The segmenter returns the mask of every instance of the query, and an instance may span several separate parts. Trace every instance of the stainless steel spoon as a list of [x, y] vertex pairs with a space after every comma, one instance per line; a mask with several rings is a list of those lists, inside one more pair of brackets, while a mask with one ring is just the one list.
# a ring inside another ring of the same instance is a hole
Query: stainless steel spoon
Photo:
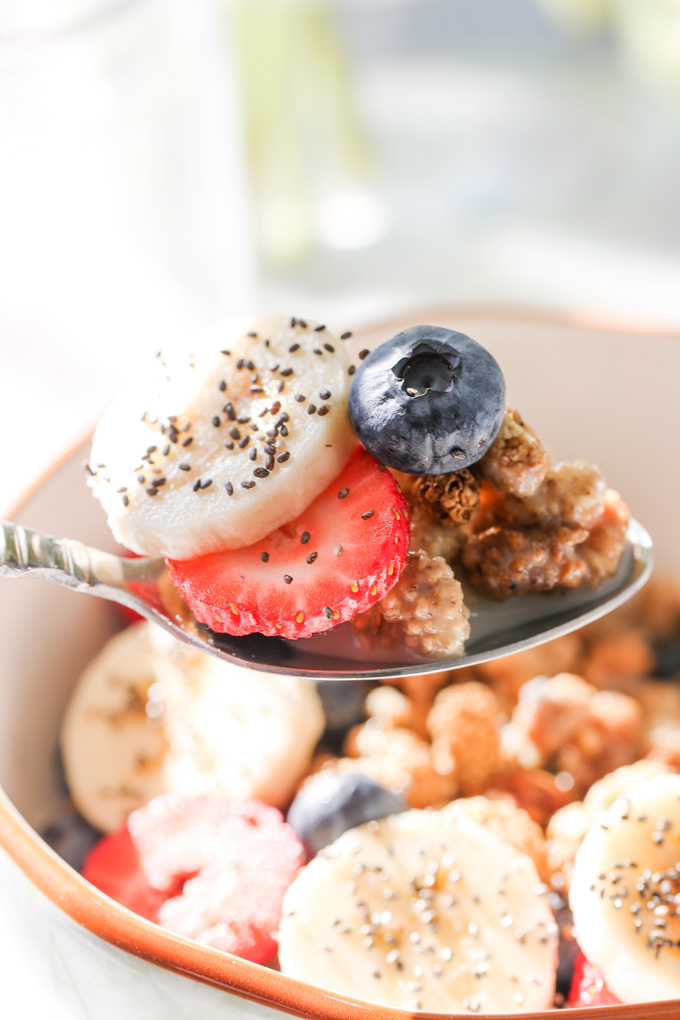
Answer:
[[217, 634], [196, 621], [172, 582], [165, 561], [160, 558], [127, 559], [90, 547], [78, 541], [47, 536], [9, 522], [0, 522], [0, 575], [12, 577], [32, 575], [110, 600], [132, 609], [186, 642], [227, 661], [273, 673], [304, 675], [319, 679], [385, 679], [451, 670], [484, 662], [547, 642], [597, 619], [626, 601], [645, 584], [651, 573], [653, 557], [651, 537], [637, 521], [631, 520], [628, 532], [628, 544], [617, 574], [595, 590], [586, 588], [520, 597], [498, 602], [481, 596], [463, 583], [466, 603], [471, 610], [471, 634], [464, 657], [430, 661], [405, 650], [365, 649], [350, 624], [341, 625], [326, 633], [295, 641], [254, 634], [244, 637]]

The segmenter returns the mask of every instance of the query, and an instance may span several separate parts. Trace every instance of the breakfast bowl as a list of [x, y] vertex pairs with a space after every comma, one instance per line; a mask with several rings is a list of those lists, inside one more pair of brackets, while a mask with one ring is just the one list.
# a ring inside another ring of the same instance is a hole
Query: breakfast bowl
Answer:
[[[314, 986], [173, 933], [143, 919], [107, 897], [70, 868], [39, 836], [64, 795], [58, 757], [59, 729], [75, 680], [104, 643], [122, 624], [111, 604], [33, 581], [0, 579], [0, 942], [6, 969], [6, 996], [20, 988], [25, 1016], [48, 1004], [52, 1015], [67, 1017], [193, 1018], [293, 1016], [355, 1020], [409, 1016], [413, 1013], [363, 1001]], [[522, 409], [556, 459], [584, 457], [598, 465], [654, 539], [656, 560], [664, 574], [680, 574], [680, 552], [673, 510], [680, 502], [680, 473], [676, 470], [680, 419], [676, 380], [680, 377], [680, 339], [655, 332], [550, 318], [537, 314], [447, 308], [415, 312], [409, 320], [433, 322], [469, 334], [490, 350], [504, 368], [509, 403]], [[49, 534], [72, 536], [99, 548], [113, 548], [103, 513], [86, 488], [83, 473], [89, 445], [87, 441], [65, 456], [8, 517]], [[677, 1001], [586, 1008], [583, 1015], [637, 1020], [670, 1020], [680, 1009]], [[365, 328], [352, 341], [363, 347], [378, 344], [409, 323], [394, 321]]]

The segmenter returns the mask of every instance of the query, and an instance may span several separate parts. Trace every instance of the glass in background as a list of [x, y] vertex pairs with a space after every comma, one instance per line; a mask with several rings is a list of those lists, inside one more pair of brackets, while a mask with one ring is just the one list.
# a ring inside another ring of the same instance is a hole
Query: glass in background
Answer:
[[[268, 17], [274, 0], [225, 0], [230, 17], [248, 22], [248, 32], [235, 30], [257, 197], [264, 304], [328, 318], [336, 307], [341, 315], [381, 314], [416, 305], [451, 302], [519, 304], [674, 325], [680, 323], [680, 208], [674, 198], [680, 167], [680, 95], [650, 88], [620, 42], [624, 29], [606, 32], [611, 7], [661, 10], [657, 0], [466, 0], [281, 0], [276, 23]], [[572, 33], [548, 16], [545, 6], [559, 7], [588, 32]], [[293, 211], [277, 221], [271, 208]]]

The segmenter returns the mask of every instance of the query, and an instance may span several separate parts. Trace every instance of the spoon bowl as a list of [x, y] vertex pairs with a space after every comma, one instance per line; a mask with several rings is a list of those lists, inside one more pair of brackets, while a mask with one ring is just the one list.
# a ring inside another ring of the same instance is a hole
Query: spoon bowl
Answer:
[[593, 621], [621, 605], [645, 584], [652, 571], [653, 548], [650, 536], [641, 524], [632, 518], [628, 531], [628, 543], [617, 573], [597, 588], [527, 595], [499, 602], [474, 592], [462, 577], [466, 605], [470, 608], [471, 632], [464, 656], [445, 659], [425, 659], [404, 648], [367, 648], [350, 624], [342, 624], [327, 632], [295, 641], [255, 634], [239, 637], [214, 632], [196, 620], [173, 583], [166, 562], [161, 558], [124, 558], [71, 540], [51, 537], [10, 522], [0, 522], [0, 575], [15, 577], [34, 575], [120, 604], [164, 628], [179, 639], [224, 660], [256, 670], [328, 680], [363, 679], [380, 680], [445, 671], [471, 666], [545, 643]]

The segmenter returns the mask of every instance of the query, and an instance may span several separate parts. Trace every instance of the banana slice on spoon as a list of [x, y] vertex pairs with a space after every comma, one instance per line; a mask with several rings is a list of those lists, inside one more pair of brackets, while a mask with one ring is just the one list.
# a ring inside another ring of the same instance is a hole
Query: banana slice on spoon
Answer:
[[289, 888], [285, 896], [279, 935], [279, 958], [282, 972], [341, 993], [351, 988], [353, 994], [370, 1002], [432, 1012], [525, 1013], [551, 1007], [556, 973], [557, 929], [533, 862], [502, 839], [467, 818], [453, 816], [445, 811], [410, 811], [349, 830], [311, 861]]
[[195, 353], [158, 354], [152, 378], [139, 378], [107, 409], [94, 433], [89, 483], [104, 508], [115, 537], [133, 552], [184, 559], [253, 544], [299, 515], [339, 473], [357, 444], [348, 416], [349, 361], [344, 344], [321, 324], [271, 314], [238, 327], [218, 327], [208, 332]]

